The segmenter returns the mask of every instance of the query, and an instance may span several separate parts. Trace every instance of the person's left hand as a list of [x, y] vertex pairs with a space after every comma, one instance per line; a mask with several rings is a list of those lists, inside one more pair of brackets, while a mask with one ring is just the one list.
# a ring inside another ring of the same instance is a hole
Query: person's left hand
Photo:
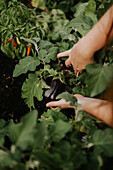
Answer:
[[[62, 109], [70, 108], [74, 108], [74, 106], [70, 106], [70, 102], [65, 101], [65, 99], [60, 99], [62, 100], [54, 101], [50, 102], [46, 104], [46, 107], [49, 107], [53, 109], [59, 108]], [[84, 96], [80, 94], [77, 94], [73, 95], [77, 98], [77, 102], [78, 104], [83, 97], [84, 99]]]
[[46, 104], [46, 107], [49, 107], [53, 109], [57, 109], [58, 108], [62, 109], [71, 108], [75, 108], [72, 106], [70, 106], [70, 102], [67, 102], [63, 99], [62, 99], [58, 101], [53, 101]]

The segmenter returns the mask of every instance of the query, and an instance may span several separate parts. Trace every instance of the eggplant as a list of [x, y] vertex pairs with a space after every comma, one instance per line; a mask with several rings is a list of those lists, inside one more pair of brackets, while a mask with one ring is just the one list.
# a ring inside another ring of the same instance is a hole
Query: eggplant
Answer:
[[63, 83], [58, 79], [54, 79], [54, 81], [53, 79], [50, 85], [50, 89], [46, 90], [44, 94], [45, 97], [49, 98], [53, 99], [52, 100], [56, 98], [57, 95], [65, 91], [65, 87]]

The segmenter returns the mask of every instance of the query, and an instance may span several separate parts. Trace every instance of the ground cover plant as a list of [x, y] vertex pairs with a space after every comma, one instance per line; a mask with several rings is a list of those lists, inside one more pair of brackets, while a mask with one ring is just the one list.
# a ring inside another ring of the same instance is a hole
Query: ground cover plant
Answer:
[[[85, 96], [98, 97], [102, 95], [106, 90], [113, 78], [113, 64], [112, 44], [109, 44], [106, 51], [102, 49], [95, 54], [95, 63], [87, 65], [86, 70], [77, 77], [74, 72], [72, 67], [68, 68], [65, 67], [65, 62], [66, 58], [56, 59], [57, 52], [62, 52], [69, 49], [97, 23], [99, 19], [112, 4], [112, 0], [91, 0], [87, 1], [83, 0], [79, 1], [69, 1], [65, 0], [59, 1], [50, 0], [48, 1], [44, 0], [20, 1], [15, 0], [7, 1], [0, 0], [0, 26], [1, 54], [4, 55], [8, 65], [12, 65], [10, 76], [6, 73], [9, 66], [1, 64], [1, 68], [5, 70], [5, 74], [1, 71], [1, 94], [5, 93], [6, 89], [11, 91], [9, 95], [14, 94], [13, 98], [12, 105], [15, 103], [16, 110], [5, 113], [7, 108], [7, 101], [5, 101], [6, 108], [0, 111], [1, 116], [0, 123], [0, 169], [7, 170], [15, 169], [32, 170], [30, 169], [50, 170], [54, 169], [59, 170], [73, 170], [92, 169], [100, 170], [113, 169], [112, 161], [113, 157], [113, 130], [102, 122], [82, 111], [81, 110], [81, 105], [77, 104], [77, 99], [72, 95], [78, 93]], [[63, 97], [66, 101], [70, 101], [74, 109], [61, 110], [59, 109], [54, 110], [46, 108], [46, 102], [59, 99]], [[10, 80], [10, 84], [6, 85], [5, 82]], [[15, 97], [17, 94], [21, 99]], [[4, 97], [4, 101], [9, 99]], [[5, 91], [3, 86], [5, 83]]]

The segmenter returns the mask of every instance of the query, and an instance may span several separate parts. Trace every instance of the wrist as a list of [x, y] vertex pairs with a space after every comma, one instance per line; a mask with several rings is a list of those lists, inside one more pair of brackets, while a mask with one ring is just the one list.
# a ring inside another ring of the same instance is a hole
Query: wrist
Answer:
[[85, 55], [83, 56], [87, 59], [91, 59], [96, 51], [94, 47], [93, 46], [94, 41], [93, 43], [88, 37], [84, 36], [78, 41], [77, 45], [80, 50], [81, 48], [81, 52]]

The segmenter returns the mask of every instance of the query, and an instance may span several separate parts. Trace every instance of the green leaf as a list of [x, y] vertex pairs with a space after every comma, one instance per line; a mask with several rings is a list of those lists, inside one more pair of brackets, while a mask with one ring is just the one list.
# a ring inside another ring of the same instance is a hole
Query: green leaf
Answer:
[[67, 121], [68, 121], [67, 117], [61, 112], [60, 111], [59, 107], [58, 109], [52, 110], [52, 109], [49, 111], [53, 118], [55, 122], [60, 119], [60, 120]]
[[49, 50], [52, 46], [53, 48], [53, 44], [49, 41], [45, 40], [47, 41], [41, 40], [40, 41], [39, 47], [40, 49], [44, 49]]
[[40, 50], [38, 55], [39, 59], [40, 59], [45, 62], [48, 63], [50, 63], [50, 60], [54, 60], [55, 62], [57, 53], [58, 50], [58, 47], [53, 47], [48, 50], [50, 51], [45, 50], [47, 49], [42, 49]]
[[88, 4], [85, 9], [85, 14], [86, 16], [91, 18], [95, 25], [97, 23], [98, 19], [97, 20], [97, 15], [95, 14], [96, 12], [96, 2], [94, 0], [90, 0], [88, 3]]
[[49, 130], [51, 140], [57, 142], [63, 138], [64, 138], [66, 133], [70, 131], [72, 127], [70, 123], [66, 122], [63, 121], [59, 119], [60, 120], [57, 120], [55, 124], [50, 127], [50, 132]]
[[34, 142], [35, 136], [34, 137], [35, 132], [35, 128], [37, 121], [37, 111], [35, 110], [31, 112], [24, 116], [19, 124], [14, 124], [13, 122], [11, 126], [10, 124], [9, 132], [9, 136], [11, 140], [16, 146], [17, 147], [21, 148], [22, 150], [29, 149], [29, 148], [32, 144], [32, 147]]
[[40, 120], [39, 118], [40, 122], [44, 122], [48, 125], [52, 125], [54, 122], [51, 112], [51, 109], [48, 109], [47, 112], [45, 112], [42, 114]]
[[96, 11], [96, 2], [93, 0], [89, 0], [88, 4], [85, 8], [85, 11], [91, 11], [93, 13], [97, 12]]
[[92, 142], [87, 145], [91, 146], [94, 146], [94, 152], [98, 154], [103, 154], [108, 157], [109, 157], [113, 156], [113, 130], [109, 128], [108, 128], [104, 130], [96, 130], [93, 135], [92, 140], [89, 142]]
[[10, 44], [6, 44], [4, 45], [5, 46], [1, 45], [1, 50], [10, 58], [14, 59], [15, 58], [15, 54], [14, 53], [10, 48]]
[[34, 108], [35, 108], [34, 103], [34, 97], [36, 97], [38, 101], [41, 101], [43, 98], [43, 88], [49, 88], [49, 85], [48, 87], [44, 80], [41, 79], [41, 80], [38, 78], [36, 74], [29, 74], [28, 79], [25, 79], [27, 80], [23, 83], [22, 90], [22, 98], [23, 98], [27, 99], [25, 101], [29, 108], [33, 107]]
[[[16, 161], [12, 159], [11, 155], [7, 152], [1, 149], [0, 150], [0, 169], [3, 170], [7, 169], [11, 166], [14, 166], [16, 162]], [[6, 160], [7, 160], [7, 161], [6, 162]]]
[[113, 78], [113, 67], [112, 65], [106, 66], [101, 66], [103, 65], [92, 63], [94, 64], [90, 64], [86, 66], [86, 70], [88, 74], [86, 81], [86, 82], [88, 85], [88, 89], [90, 93], [90, 96], [93, 97], [103, 92], [108, 87], [111, 82]]
[[27, 73], [27, 71], [34, 71], [36, 69], [36, 65], [37, 67], [40, 63], [41, 62], [37, 59], [32, 58], [34, 57], [28, 56], [23, 59], [20, 59], [19, 62], [20, 63], [16, 65], [13, 73], [13, 77], [17, 77], [22, 74], [25, 73]]
[[60, 99], [62, 98], [65, 99], [68, 103], [69, 101], [71, 106], [75, 106], [76, 101], [77, 103], [77, 98], [73, 96], [73, 95], [66, 92], [64, 92], [60, 94], [56, 97], [56, 99]]
[[85, 9], [88, 4], [88, 2], [83, 3], [79, 2], [79, 3], [75, 5], [72, 9], [72, 10], [77, 12], [74, 13], [74, 17], [80, 16], [80, 15], [84, 14]]
[[52, 154], [46, 150], [44, 150], [42, 151], [34, 152], [33, 155], [34, 158], [35, 156], [35, 159], [39, 161], [40, 165], [39, 163], [39, 169], [41, 169], [54, 170], [52, 169], [56, 170], [60, 169], [61, 162], [62, 162], [59, 154], [55, 153]]
[[68, 25], [68, 28], [73, 28], [75, 31], [75, 29], [83, 36], [89, 32], [93, 25], [94, 24], [90, 17], [87, 17], [83, 15], [79, 15], [81, 16], [77, 16], [76, 18], [72, 19]]
[[38, 8], [44, 10], [46, 9], [46, 4], [45, 0], [32, 0], [31, 4], [32, 4], [33, 7]]
[[0, 138], [1, 138], [7, 134], [8, 132], [8, 127], [9, 127], [7, 122], [5, 120], [1, 119], [0, 120]]
[[54, 76], [53, 77], [57, 75], [58, 74], [57, 71], [52, 68], [49, 67], [51, 66], [46, 64], [44, 68], [44, 70], [48, 72], [50, 75], [50, 76]]
[[45, 143], [48, 138], [48, 134], [47, 125], [43, 120], [41, 124], [40, 122], [37, 126], [37, 131], [36, 132], [35, 143], [34, 148], [37, 149], [42, 149], [43, 148]]

